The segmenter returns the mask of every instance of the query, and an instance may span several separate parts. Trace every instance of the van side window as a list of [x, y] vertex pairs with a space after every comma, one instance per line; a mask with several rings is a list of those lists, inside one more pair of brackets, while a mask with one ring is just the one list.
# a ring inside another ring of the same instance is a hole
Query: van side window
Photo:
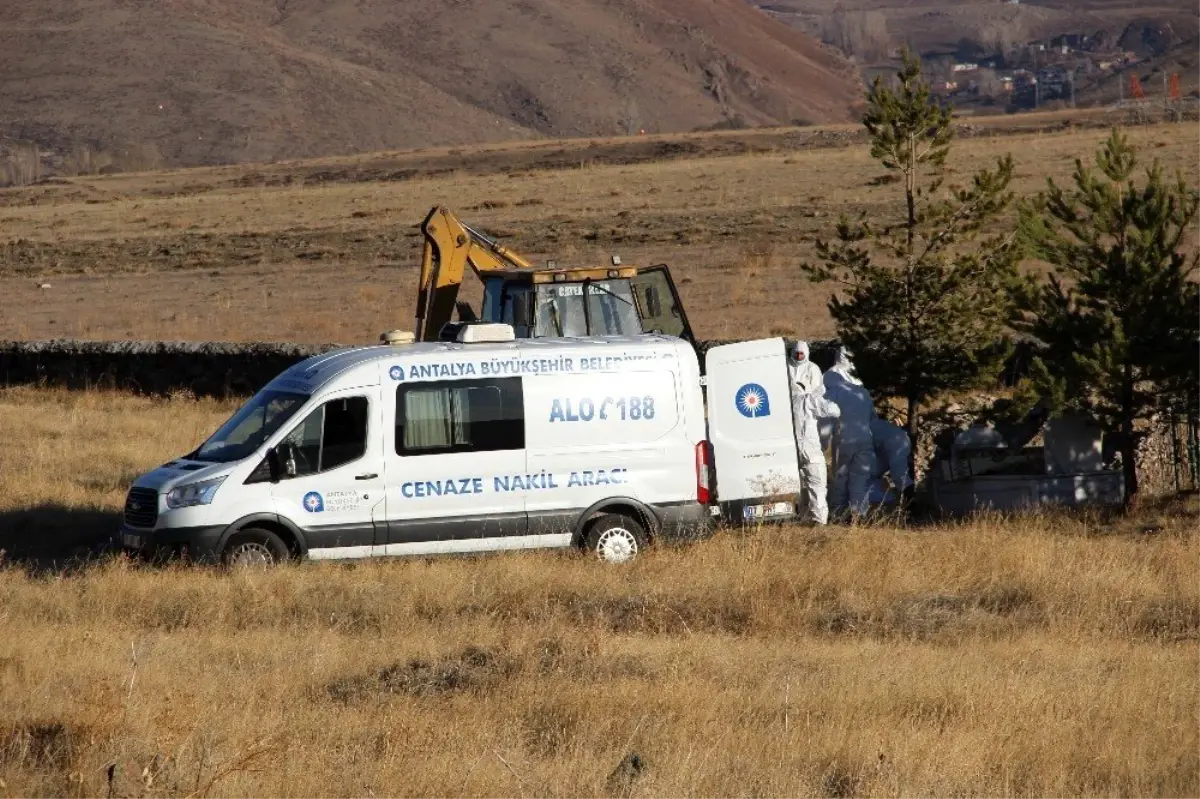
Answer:
[[525, 444], [522, 383], [519, 377], [484, 380], [428, 382], [402, 385], [397, 388], [396, 452], [402, 456], [448, 452], [473, 452], [523, 449]]
[[366, 452], [369, 404], [366, 397], [356, 396], [331, 400], [311, 412], [286, 438], [296, 448], [296, 477], [329, 471], [361, 458]]

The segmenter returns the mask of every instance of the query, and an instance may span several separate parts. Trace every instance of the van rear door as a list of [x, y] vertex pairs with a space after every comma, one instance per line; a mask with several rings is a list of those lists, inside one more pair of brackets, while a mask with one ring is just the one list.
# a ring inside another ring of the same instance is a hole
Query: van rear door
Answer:
[[715, 461], [717, 496], [724, 517], [733, 523], [793, 518], [797, 513], [796, 502], [800, 485], [786, 362], [786, 346], [782, 337], [715, 346], [706, 353], [708, 429]]

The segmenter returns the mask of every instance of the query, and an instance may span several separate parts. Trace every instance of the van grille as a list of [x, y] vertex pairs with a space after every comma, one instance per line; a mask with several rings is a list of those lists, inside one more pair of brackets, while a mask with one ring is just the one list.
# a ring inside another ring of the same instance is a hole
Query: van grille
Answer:
[[125, 523], [132, 527], [143, 528], [152, 528], [156, 522], [158, 513], [158, 495], [155, 490], [135, 487], [129, 491], [124, 511]]

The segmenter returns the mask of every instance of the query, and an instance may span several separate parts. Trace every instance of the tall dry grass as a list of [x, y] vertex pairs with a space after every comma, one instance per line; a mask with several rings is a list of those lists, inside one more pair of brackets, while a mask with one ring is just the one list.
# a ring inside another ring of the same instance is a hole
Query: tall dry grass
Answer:
[[[1192, 507], [1141, 520], [1109, 522], [1052, 515], [919, 528], [766, 529], [720, 535], [689, 547], [657, 549], [625, 569], [564, 553], [295, 566], [268, 573], [138, 568], [119, 560], [60, 576], [0, 569], [0, 790], [13, 795], [1085, 795], [1195, 795], [1200, 790], [1196, 642], [1200, 636], [1200, 539]], [[102, 456], [127, 474], [182, 452], [229, 409], [213, 404], [20, 390], [0, 392], [0, 518], [53, 504], [71, 512], [116, 509], [121, 490], [72, 480], [77, 472], [103, 473]]]
[[[1195, 794], [1200, 788], [1199, 740], [1200, 549], [1192, 517], [1183, 512], [1157, 519], [1151, 535], [1132, 521], [1120, 527], [1053, 516], [918, 529], [770, 529], [728, 534], [685, 548], [661, 548], [622, 570], [564, 553], [339, 565], [300, 565], [272, 573], [140, 569], [120, 560], [61, 576], [10, 566], [0, 573], [0, 786], [11, 795], [594, 795]], [[11, 541], [14, 518], [42, 543], [70, 540], [79, 523], [113, 522], [131, 476], [191, 447], [231, 409], [227, 404], [10, 389], [0, 395], [0, 521]]]
[[[992, 524], [938, 530], [765, 531], [656, 554], [627, 569], [608, 569], [581, 557], [530, 554], [479, 560], [298, 567], [264, 575], [139, 571], [117, 564], [66, 579], [37, 581], [11, 569], [0, 576], [5, 654], [0, 703], [5, 724], [0, 776], [16, 794], [104, 793], [110, 762], [118, 795], [213, 793], [239, 795], [587, 795], [624, 792], [655, 795], [827, 794], [1194, 795], [1197, 790], [1195, 648], [1196, 627], [1195, 536], [1177, 531], [1148, 543]], [[646, 766], [627, 787], [606, 783], [618, 764], [634, 753]]]
[[30, 388], [0, 388], [0, 550], [12, 557], [57, 558], [115, 529], [128, 487], [136, 476], [195, 447], [236, 409], [236, 404], [213, 401], [174, 401], [96, 391], [38, 390]]

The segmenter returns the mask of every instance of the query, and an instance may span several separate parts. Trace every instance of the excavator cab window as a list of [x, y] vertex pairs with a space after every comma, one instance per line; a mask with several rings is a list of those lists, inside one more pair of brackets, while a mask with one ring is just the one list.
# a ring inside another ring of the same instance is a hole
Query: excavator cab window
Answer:
[[513, 326], [515, 338], [531, 338], [535, 336], [531, 308], [533, 293], [531, 285], [511, 282], [500, 278], [492, 278], [484, 281], [484, 293], [481, 316], [484, 321], [508, 324]]
[[628, 280], [605, 280], [542, 284], [537, 287], [535, 337], [567, 337], [634, 335], [641, 333], [642, 329]]
[[594, 280], [531, 284], [498, 278], [485, 279], [481, 318], [485, 321], [512, 324], [516, 338], [609, 336], [640, 334], [643, 330], [629, 280], [624, 279]]
[[502, 317], [502, 309], [501, 302], [505, 287], [503, 278], [488, 278], [483, 280], [483, 295], [479, 317], [486, 322], [501, 323], [505, 321]]
[[668, 268], [664, 265], [657, 265], [639, 270], [638, 275], [631, 281], [638, 308], [642, 328], [646, 333], [656, 332], [678, 337], [694, 343], [694, 336], [690, 327]]

